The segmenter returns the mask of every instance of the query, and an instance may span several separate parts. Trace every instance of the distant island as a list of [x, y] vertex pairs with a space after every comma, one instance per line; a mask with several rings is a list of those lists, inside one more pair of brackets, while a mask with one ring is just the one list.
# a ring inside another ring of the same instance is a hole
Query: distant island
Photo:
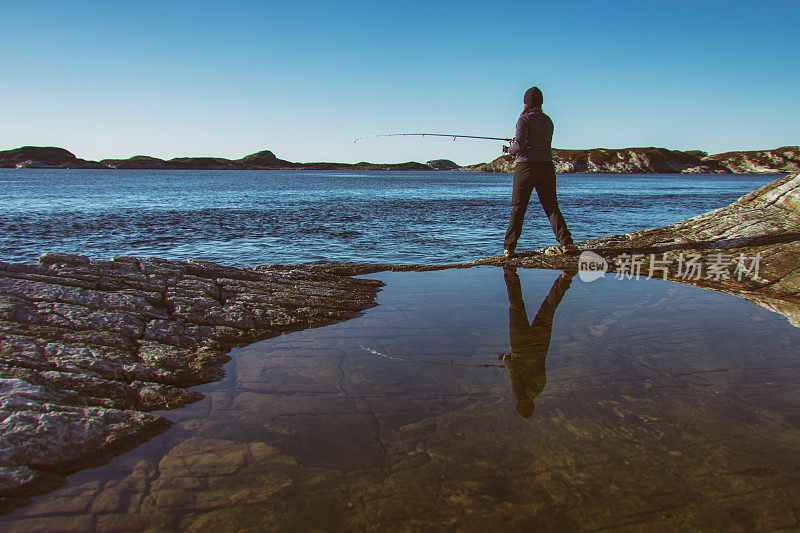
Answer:
[[[487, 163], [461, 166], [447, 159], [432, 160], [425, 163], [416, 162], [394, 163], [345, 163], [323, 162], [300, 163], [279, 159], [272, 151], [264, 150], [235, 160], [219, 157], [179, 157], [166, 160], [149, 156], [139, 155], [124, 159], [105, 159], [94, 161], [79, 158], [64, 148], [26, 146], [0, 152], [0, 168], [129, 169], [200, 170], [255, 170], [278, 169], [319, 170], [369, 170], [444, 171], [513, 172], [513, 157], [506, 155]], [[679, 151], [653, 147], [610, 149], [603, 148], [585, 149], [553, 149], [554, 160], [558, 173], [726, 173], [761, 174], [800, 171], [800, 146], [786, 146], [772, 150], [736, 151], [712, 155], [700, 150]]]

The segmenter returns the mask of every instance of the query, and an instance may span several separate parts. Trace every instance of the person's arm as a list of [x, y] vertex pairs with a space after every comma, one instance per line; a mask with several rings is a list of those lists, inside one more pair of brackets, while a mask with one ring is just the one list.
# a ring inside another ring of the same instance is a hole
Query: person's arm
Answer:
[[524, 116], [521, 116], [516, 123], [516, 129], [515, 136], [510, 145], [508, 152], [511, 155], [515, 155], [523, 149], [527, 145], [529, 128], [526, 120]]

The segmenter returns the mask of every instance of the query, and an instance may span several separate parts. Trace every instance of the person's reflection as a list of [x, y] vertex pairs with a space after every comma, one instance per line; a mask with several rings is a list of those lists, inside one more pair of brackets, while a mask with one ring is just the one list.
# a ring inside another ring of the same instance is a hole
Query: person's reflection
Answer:
[[570, 285], [572, 279], [577, 272], [563, 272], [555, 281], [549, 293], [541, 305], [532, 323], [529, 322], [523, 299], [520, 279], [516, 272], [516, 268], [504, 267], [504, 274], [509, 300], [509, 328], [511, 353], [500, 355], [508, 371], [513, 394], [516, 398], [516, 409], [519, 415], [527, 419], [534, 413], [534, 398], [544, 389], [546, 382], [545, 362], [550, 342], [554, 316], [556, 309]]

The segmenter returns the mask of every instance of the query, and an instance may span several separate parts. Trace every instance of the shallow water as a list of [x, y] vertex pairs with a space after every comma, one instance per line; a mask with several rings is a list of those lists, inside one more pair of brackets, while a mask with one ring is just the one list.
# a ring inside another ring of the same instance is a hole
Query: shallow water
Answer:
[[387, 281], [378, 306], [347, 322], [266, 340], [233, 352], [225, 380], [199, 387], [207, 398], [186, 408], [162, 413], [176, 422], [172, 429], [102, 467], [73, 474], [65, 486], [0, 520], [0, 526], [11, 531], [112, 529], [255, 530], [493, 530], [590, 530], [614, 526], [743, 530], [796, 527], [800, 497], [800, 362], [796, 359], [800, 333], [781, 317], [733, 297], [663, 281], [602, 279], [592, 283], [561, 277], [555, 271], [483, 268], [417, 273], [385, 273], [371, 276]]
[[[510, 207], [511, 175], [462, 172], [181, 171], [0, 169], [0, 260], [32, 262], [44, 251], [78, 252], [96, 258], [125, 255], [186, 259], [200, 257], [228, 264], [248, 265], [326, 261], [435, 264], [469, 261], [500, 253]], [[574, 235], [579, 240], [634, 231], [675, 222], [726, 205], [776, 178], [771, 176], [713, 175], [679, 175], [559, 174], [558, 183], [561, 208]], [[527, 248], [556, 244], [548, 222], [535, 202], [530, 209], [520, 246]]]

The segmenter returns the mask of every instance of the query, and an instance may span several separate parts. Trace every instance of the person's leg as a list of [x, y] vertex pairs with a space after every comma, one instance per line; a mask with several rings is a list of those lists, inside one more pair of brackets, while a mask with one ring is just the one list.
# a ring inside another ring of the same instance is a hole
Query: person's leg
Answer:
[[567, 225], [558, 205], [556, 190], [556, 179], [555, 170], [552, 163], [538, 163], [537, 168], [536, 191], [542, 206], [551, 224], [551, 226], [558, 242], [562, 245], [573, 244], [573, 239], [567, 227]]
[[520, 162], [515, 166], [512, 194], [512, 207], [510, 219], [504, 241], [504, 249], [514, 252], [521, 233], [525, 215], [533, 188], [534, 181], [532, 172], [529, 164]]
[[516, 268], [510, 267], [503, 267], [504, 279], [506, 284], [509, 302], [510, 323], [512, 330], [516, 326], [524, 326], [526, 329], [530, 324], [528, 320], [522, 293], [520, 278], [516, 272]]

